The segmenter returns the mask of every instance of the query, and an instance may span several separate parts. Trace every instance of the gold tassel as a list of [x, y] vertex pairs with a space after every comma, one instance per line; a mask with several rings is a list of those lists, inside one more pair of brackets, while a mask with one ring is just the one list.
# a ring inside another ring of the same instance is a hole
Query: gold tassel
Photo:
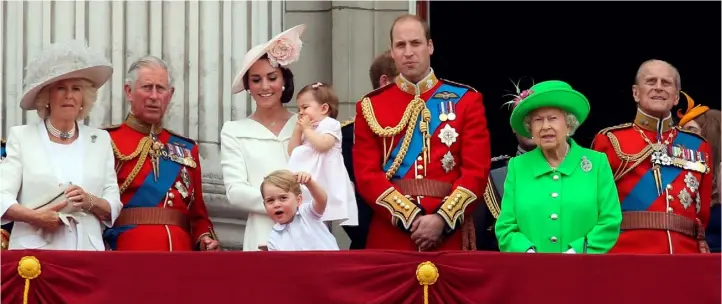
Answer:
[[437, 267], [430, 261], [426, 261], [418, 265], [416, 273], [417, 279], [423, 287], [424, 295], [424, 304], [428, 304], [429, 302], [428, 290], [429, 286], [434, 284], [438, 280], [439, 274]]
[[32, 256], [25, 256], [19, 261], [18, 268], [18, 272], [21, 277], [25, 279], [25, 283], [23, 297], [23, 304], [27, 304], [28, 302], [30, 284], [30, 280], [37, 278], [41, 273], [41, 266], [39, 261], [36, 257]]

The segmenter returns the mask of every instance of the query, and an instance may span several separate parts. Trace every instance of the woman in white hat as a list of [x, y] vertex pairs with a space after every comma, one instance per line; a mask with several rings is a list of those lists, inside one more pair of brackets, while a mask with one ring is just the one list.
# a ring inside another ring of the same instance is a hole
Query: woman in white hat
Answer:
[[255, 46], [245, 55], [242, 68], [235, 78], [232, 87], [232, 94], [247, 91], [258, 107], [248, 118], [226, 122], [221, 130], [221, 164], [227, 197], [230, 203], [248, 213], [243, 242], [243, 251], [254, 251], [265, 245], [274, 223], [266, 214], [260, 189], [264, 176], [276, 170], [286, 168], [288, 159], [287, 147], [297, 121], [297, 116], [283, 106], [292, 99], [294, 92], [293, 74], [287, 66], [298, 59], [302, 45], [300, 37], [306, 25], [298, 25], [276, 36], [268, 42]]
[[119, 195], [112, 148], [109, 135], [106, 131], [88, 127], [78, 122], [87, 116], [96, 99], [97, 90], [110, 78], [113, 70], [111, 64], [101, 55], [96, 54], [81, 41], [68, 41], [51, 45], [28, 64], [24, 92], [20, 105], [23, 110], [35, 110], [42, 119], [40, 123], [11, 127], [7, 144], [7, 156], [0, 167], [0, 176], [4, 176], [0, 188], [0, 215], [4, 224], [10, 221], [15, 222], [9, 242], [9, 249], [101, 250], [106, 250], [102, 238], [103, 225], [110, 227], [122, 208]]

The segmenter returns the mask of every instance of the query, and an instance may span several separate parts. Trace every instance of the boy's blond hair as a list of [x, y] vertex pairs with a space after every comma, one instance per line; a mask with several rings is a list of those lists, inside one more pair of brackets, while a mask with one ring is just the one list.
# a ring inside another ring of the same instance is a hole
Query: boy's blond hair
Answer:
[[293, 172], [283, 169], [285, 170], [277, 170], [272, 172], [264, 178], [262, 183], [260, 187], [261, 191], [263, 197], [265, 197], [264, 191], [264, 185], [269, 184], [279, 188], [286, 192], [292, 193], [296, 195], [301, 195], [301, 190], [300, 183], [298, 182], [296, 177]]

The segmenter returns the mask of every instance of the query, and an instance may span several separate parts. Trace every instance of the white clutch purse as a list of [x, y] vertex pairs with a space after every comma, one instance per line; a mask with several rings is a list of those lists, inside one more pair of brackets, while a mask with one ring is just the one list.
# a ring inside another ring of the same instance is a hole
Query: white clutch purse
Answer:
[[[61, 204], [68, 199], [65, 195], [65, 189], [69, 186], [65, 185], [58, 185], [56, 188], [47, 188], [47, 195], [36, 201], [30, 202], [23, 204], [26, 207], [36, 210], [41, 208], [50, 207]], [[71, 213], [77, 211], [77, 208], [73, 207], [70, 203], [62, 209], [57, 211], [61, 213]]]

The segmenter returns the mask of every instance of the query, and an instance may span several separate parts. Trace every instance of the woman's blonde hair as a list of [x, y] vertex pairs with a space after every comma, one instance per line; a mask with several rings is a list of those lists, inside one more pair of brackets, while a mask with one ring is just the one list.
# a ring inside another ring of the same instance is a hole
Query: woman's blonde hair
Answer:
[[[86, 118], [89, 114], [97, 98], [97, 90], [98, 90], [92, 82], [83, 78], [79, 78], [75, 79], [64, 79], [67, 80], [80, 80], [83, 90], [83, 99], [82, 108], [76, 120], [81, 120]], [[41, 119], [47, 118], [50, 113], [50, 88], [58, 83], [57, 81], [47, 85], [40, 90], [36, 96], [35, 101], [37, 112]]]
[[272, 172], [264, 178], [260, 188], [263, 197], [265, 197], [264, 190], [264, 185], [269, 184], [279, 188], [284, 191], [292, 193], [296, 195], [301, 195], [301, 189], [300, 184], [297, 180], [297, 178], [294, 173], [288, 170], [277, 170]]

